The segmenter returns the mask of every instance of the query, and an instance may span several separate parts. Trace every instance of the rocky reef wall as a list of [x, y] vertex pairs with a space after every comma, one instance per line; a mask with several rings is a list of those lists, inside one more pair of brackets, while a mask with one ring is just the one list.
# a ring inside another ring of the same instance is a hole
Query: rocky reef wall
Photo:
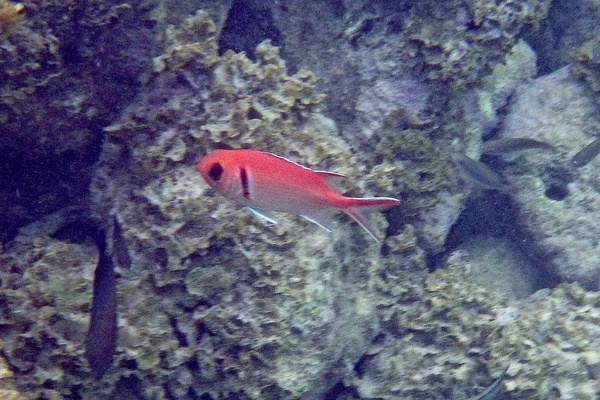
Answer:
[[[538, 78], [550, 65], [539, 39], [559, 31], [548, 28], [565, 2], [515, 1], [372, 2], [359, 0], [270, 2], [237, 0], [220, 2], [23, 2], [13, 23], [0, 31], [0, 111], [3, 159], [0, 192], [4, 215], [0, 258], [0, 393], [22, 399], [274, 399], [470, 398], [482, 392], [508, 366], [502, 385], [504, 399], [595, 399], [598, 394], [598, 286], [594, 234], [597, 188], [592, 162], [579, 168], [569, 164], [572, 155], [595, 137], [597, 63], [595, 38], [568, 31], [578, 49], [559, 59], [576, 64]], [[386, 237], [383, 247], [373, 241], [347, 215], [335, 215], [330, 234], [296, 216], [278, 215], [279, 224], [269, 224], [214, 192], [201, 178], [193, 165], [213, 149], [248, 148], [272, 152], [311, 168], [347, 175], [339, 191], [352, 196], [392, 196], [402, 199], [402, 206], [370, 216], [376, 230]], [[115, 267], [117, 308], [117, 347], [101, 374], [89, 364], [90, 314], [94, 314], [94, 273], [108, 254]], [[482, 141], [526, 135], [556, 144], [556, 154], [481, 157], [506, 182], [507, 193], [482, 192], [456, 170], [451, 155], [464, 153], [479, 160]], [[99, 246], [87, 224], [106, 236], [106, 246]]]

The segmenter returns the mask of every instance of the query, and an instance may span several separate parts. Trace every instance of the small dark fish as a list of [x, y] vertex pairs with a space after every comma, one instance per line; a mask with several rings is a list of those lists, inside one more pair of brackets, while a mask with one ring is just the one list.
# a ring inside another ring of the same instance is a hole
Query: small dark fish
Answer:
[[481, 149], [483, 154], [494, 155], [501, 155], [514, 152], [533, 149], [556, 151], [556, 148], [549, 143], [529, 138], [503, 138], [501, 139], [491, 140], [483, 143]]
[[484, 392], [477, 396], [471, 398], [468, 400], [489, 400], [493, 399], [500, 389], [502, 381], [506, 378], [509, 366], [507, 366], [500, 375]]
[[578, 168], [582, 167], [586, 165], [594, 159], [600, 152], [600, 136], [593, 141], [578, 152], [572, 157], [571, 162], [574, 166]]
[[105, 237], [95, 237], [99, 250], [99, 260], [95, 272], [91, 314], [89, 327], [85, 342], [85, 356], [95, 377], [99, 380], [112, 364], [116, 348], [117, 336], [117, 308], [116, 277], [112, 257], [108, 254]]
[[454, 154], [452, 158], [454, 162], [463, 174], [468, 180], [485, 189], [498, 190], [502, 191], [506, 189], [499, 175], [492, 170], [486, 165], [481, 162], [472, 159], [462, 154]]
[[[85, 209], [74, 209], [65, 216], [66, 223], [55, 232], [52, 237], [62, 240], [77, 242], [90, 238], [94, 241], [98, 249], [99, 257], [95, 273], [90, 321], [85, 341], [85, 356], [94, 375], [97, 379], [101, 378], [111, 365], [116, 351], [117, 333], [117, 308], [116, 279], [113, 262], [113, 253], [107, 245], [106, 233], [95, 218], [90, 217]], [[119, 226], [115, 226], [114, 236], [120, 236]]]

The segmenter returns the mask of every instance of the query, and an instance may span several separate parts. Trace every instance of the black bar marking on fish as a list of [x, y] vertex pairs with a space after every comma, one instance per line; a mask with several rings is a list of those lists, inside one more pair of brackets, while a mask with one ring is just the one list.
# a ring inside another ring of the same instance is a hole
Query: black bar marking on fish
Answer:
[[250, 195], [248, 177], [246, 169], [243, 167], [240, 168], [240, 173], [241, 181], [243, 192], [243, 196], [248, 199], [250, 199]]
[[107, 251], [106, 241], [103, 237], [98, 244], [100, 253], [98, 263], [95, 272], [92, 305], [89, 327], [85, 342], [85, 356], [95, 377], [99, 380], [112, 364], [116, 349], [117, 335], [117, 309], [116, 276], [111, 255]]
[[454, 162], [465, 177], [470, 181], [485, 189], [504, 191], [506, 188], [498, 174], [497, 174], [486, 165], [481, 162], [472, 159], [463, 154], [454, 154], [452, 158]]
[[572, 157], [571, 162], [574, 166], [578, 168], [582, 167], [586, 165], [594, 159], [600, 152], [600, 136], [586, 146]]
[[481, 150], [483, 154], [496, 155], [508, 154], [508, 153], [533, 149], [556, 151], [556, 148], [549, 143], [529, 138], [502, 138], [484, 142], [482, 145]]

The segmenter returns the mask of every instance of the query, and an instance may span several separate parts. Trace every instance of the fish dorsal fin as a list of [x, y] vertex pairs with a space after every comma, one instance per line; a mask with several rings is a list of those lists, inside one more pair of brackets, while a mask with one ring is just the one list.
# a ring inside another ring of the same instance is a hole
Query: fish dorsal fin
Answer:
[[313, 171], [312, 169], [302, 165], [285, 157], [272, 153], [268, 152], [260, 152], [266, 155], [271, 156], [278, 159], [285, 161], [289, 163], [307, 170]]
[[267, 152], [263, 152], [263, 153], [281, 160], [283, 160], [289, 163], [304, 169], [315, 172], [329, 184], [340, 184], [338, 183], [347, 177], [342, 174], [326, 171], [315, 171], [310, 168], [288, 159], [279, 155]]
[[338, 192], [342, 187], [342, 182], [346, 179], [345, 175], [332, 172], [324, 171], [313, 171], [316, 173], [331, 187]]

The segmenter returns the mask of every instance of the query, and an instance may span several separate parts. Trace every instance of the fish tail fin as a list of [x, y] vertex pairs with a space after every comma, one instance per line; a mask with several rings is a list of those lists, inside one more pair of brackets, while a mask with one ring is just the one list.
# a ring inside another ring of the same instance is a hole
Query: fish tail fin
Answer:
[[343, 211], [356, 221], [371, 237], [381, 244], [384, 242], [374, 231], [367, 221], [366, 216], [367, 212], [375, 210], [381, 210], [400, 205], [401, 202], [397, 199], [384, 197], [380, 197], [376, 198], [347, 198], [349, 202], [348, 206], [343, 208]]

